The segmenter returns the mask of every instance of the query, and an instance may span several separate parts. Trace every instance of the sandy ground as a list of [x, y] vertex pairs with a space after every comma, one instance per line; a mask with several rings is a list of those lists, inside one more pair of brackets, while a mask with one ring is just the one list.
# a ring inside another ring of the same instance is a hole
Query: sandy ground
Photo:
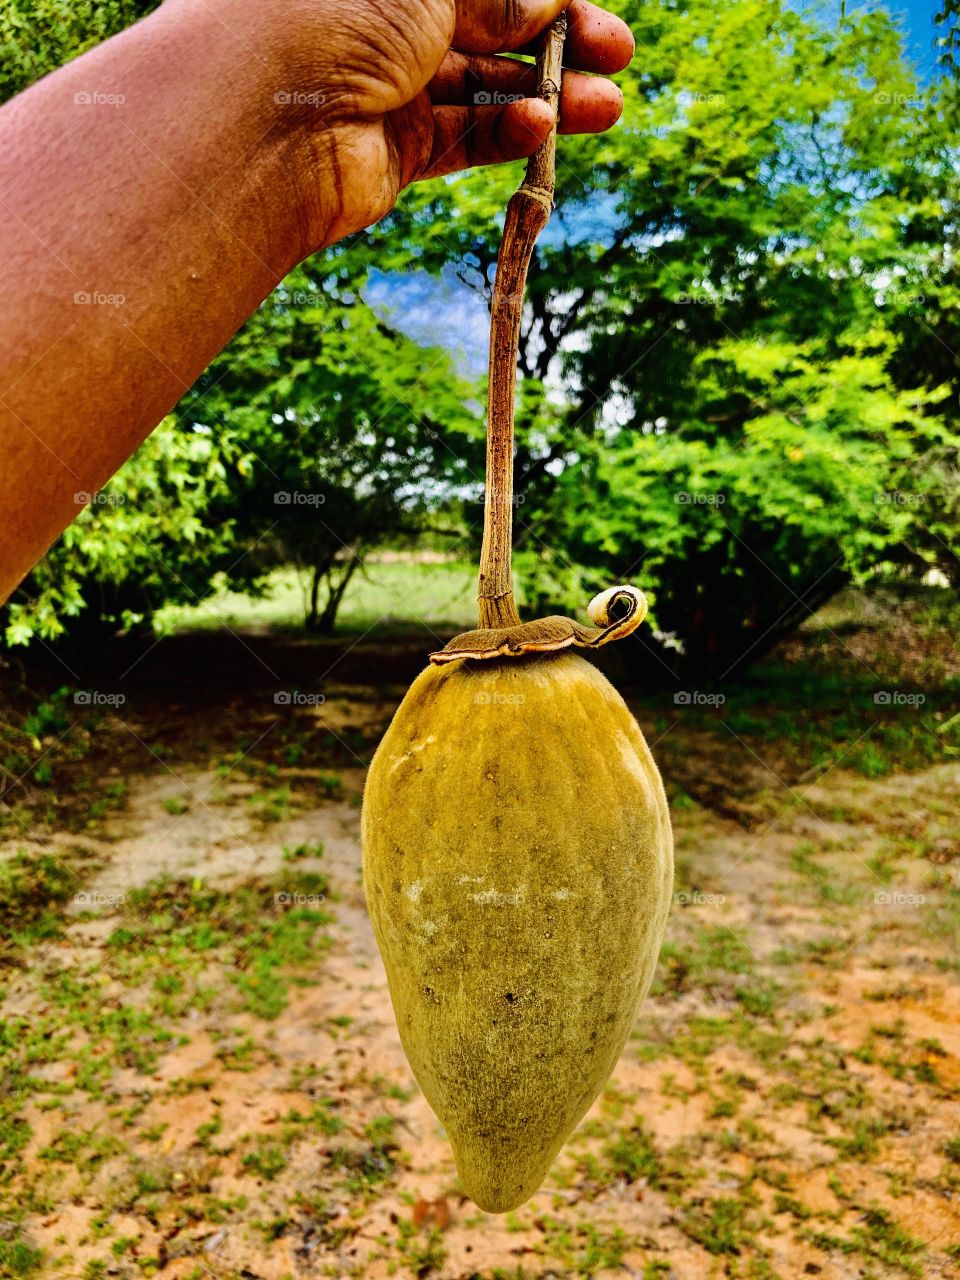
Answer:
[[[69, 1007], [58, 1047], [17, 1060], [8, 1045], [7, 1074], [34, 1074], [23, 1117], [30, 1137], [4, 1169], [2, 1239], [16, 1230], [44, 1259], [15, 1274], [280, 1280], [316, 1276], [560, 1276], [856, 1278], [960, 1275], [960, 953], [960, 850], [955, 827], [960, 765], [871, 782], [836, 769], [808, 785], [766, 788], [763, 820], [745, 827], [691, 803], [676, 813], [678, 891], [656, 985], [615, 1074], [533, 1201], [503, 1218], [483, 1214], [460, 1194], [448, 1147], [404, 1060], [360, 888], [358, 829], [362, 770], [341, 770], [338, 795], [320, 800], [308, 769], [291, 770], [292, 802], [268, 822], [258, 818], [256, 781], [186, 762], [161, 768], [134, 783], [126, 806], [93, 837], [44, 840], [42, 850], [88, 860], [81, 897], [68, 903], [62, 936], [31, 942], [7, 977], [3, 1018], [28, 1028]], [[136, 889], [159, 878], [214, 887], [228, 897], [241, 884], [283, 885], [294, 870], [326, 874], [329, 920], [316, 930], [312, 958], [291, 960], [282, 1010], [267, 1018], [236, 1003], [229, 979], [244, 952], [194, 951], [178, 979], [161, 935], [146, 969], [125, 969], [116, 931], [151, 917]], [[144, 1010], [174, 1033], [145, 1062], [113, 1052], [120, 1033], [93, 1028], [89, 1007]], [[86, 1083], [85, 1047], [109, 1059], [94, 1088]], [[64, 974], [85, 986], [68, 1007]]]

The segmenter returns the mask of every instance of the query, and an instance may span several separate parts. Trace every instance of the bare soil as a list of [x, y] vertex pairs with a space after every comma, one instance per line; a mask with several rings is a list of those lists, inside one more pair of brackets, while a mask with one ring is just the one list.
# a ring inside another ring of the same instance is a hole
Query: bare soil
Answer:
[[[955, 761], [869, 778], [837, 761], [805, 769], [780, 742], [665, 719], [647, 700], [636, 706], [676, 802], [677, 894], [656, 984], [612, 1079], [534, 1199], [504, 1218], [483, 1214], [460, 1193], [445, 1136], [411, 1077], [399, 1040], [360, 888], [359, 805], [366, 760], [420, 658], [411, 649], [384, 654], [373, 689], [369, 651], [357, 665], [344, 646], [321, 678], [315, 653], [263, 645], [243, 656], [247, 681], [196, 651], [186, 668], [173, 645], [146, 662], [136, 695], [89, 730], [86, 749], [62, 765], [62, 807], [22, 832], [9, 827], [2, 857], [62, 862], [77, 882], [51, 906], [50, 921], [14, 933], [4, 954], [0, 1175], [0, 1275], [279, 1279], [328, 1276], [603, 1276], [852, 1280], [960, 1275], [960, 845], [957, 824], [960, 765]], [[270, 690], [324, 689], [323, 703], [278, 705]], [[106, 810], [95, 803], [117, 781]]]

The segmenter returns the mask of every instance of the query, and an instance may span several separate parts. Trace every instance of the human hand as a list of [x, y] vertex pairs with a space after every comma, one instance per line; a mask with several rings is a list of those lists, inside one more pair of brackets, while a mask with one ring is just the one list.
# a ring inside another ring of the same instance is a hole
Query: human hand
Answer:
[[[535, 96], [535, 67], [502, 54], [532, 51], [538, 36], [568, 2], [559, 0], [171, 0], [189, 6], [202, 3], [262, 64], [270, 137], [282, 139], [285, 175], [291, 179], [302, 214], [307, 253], [375, 222], [391, 210], [400, 191], [409, 183], [470, 167], [528, 157], [548, 134], [554, 119], [549, 105]], [[564, 63], [574, 69], [564, 74], [560, 109], [561, 133], [602, 132], [618, 119], [623, 104], [619, 89], [603, 75], [623, 69], [633, 55], [634, 41], [624, 22], [587, 0], [571, 0]]]

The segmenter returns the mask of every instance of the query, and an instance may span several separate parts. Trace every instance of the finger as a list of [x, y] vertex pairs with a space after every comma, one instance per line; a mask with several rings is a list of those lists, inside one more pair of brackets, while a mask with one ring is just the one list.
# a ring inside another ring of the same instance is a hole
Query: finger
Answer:
[[[632, 60], [635, 50], [635, 40], [629, 27], [620, 19], [589, 0], [573, 0], [568, 9], [568, 24], [563, 57], [564, 65], [587, 71], [605, 74], [613, 74], [625, 68]], [[536, 41], [516, 52], [536, 53], [538, 45]]]
[[[458, 0], [456, 27], [452, 47], [467, 53], [535, 52], [537, 38], [566, 4], [566, 0], [516, 0], [509, 4], [501, 0]], [[589, 0], [572, 0], [568, 8], [568, 29], [564, 52], [564, 64], [582, 70], [609, 74], [623, 69], [633, 56], [635, 42], [628, 26], [621, 20]]]
[[475, 166], [504, 162], [529, 157], [548, 135], [553, 124], [553, 114], [548, 104], [539, 99], [525, 98], [520, 101], [497, 107], [471, 107], [441, 106], [434, 109], [434, 144], [428, 164], [421, 177], [433, 178]]
[[[536, 68], [530, 64], [491, 55], [468, 55], [452, 52], [446, 56], [437, 74], [427, 87], [434, 106], [502, 106], [515, 97], [535, 97], [537, 86]], [[568, 70], [563, 74], [560, 107], [560, 132], [565, 133], [588, 133], [601, 132], [611, 127], [622, 113], [622, 93], [611, 81]]]

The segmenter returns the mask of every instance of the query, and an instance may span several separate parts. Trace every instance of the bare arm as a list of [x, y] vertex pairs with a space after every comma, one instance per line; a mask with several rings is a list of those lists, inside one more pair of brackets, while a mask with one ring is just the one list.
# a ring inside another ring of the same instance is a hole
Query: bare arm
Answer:
[[[538, 100], [474, 107], [476, 88], [529, 93], [529, 71], [492, 53], [525, 45], [563, 6], [562, 0], [464, 0], [170, 0], [151, 16], [43, 80], [0, 111], [0, 603], [78, 512], [76, 495], [100, 488], [186, 390], [278, 281], [307, 254], [384, 216], [407, 182], [473, 165], [529, 155], [550, 127], [550, 110]], [[574, 0], [571, 62], [588, 70], [619, 70], [633, 45], [624, 25], [582, 0]], [[562, 110], [567, 130], [603, 130], [620, 114], [619, 92], [606, 80], [573, 74], [565, 78]]]

